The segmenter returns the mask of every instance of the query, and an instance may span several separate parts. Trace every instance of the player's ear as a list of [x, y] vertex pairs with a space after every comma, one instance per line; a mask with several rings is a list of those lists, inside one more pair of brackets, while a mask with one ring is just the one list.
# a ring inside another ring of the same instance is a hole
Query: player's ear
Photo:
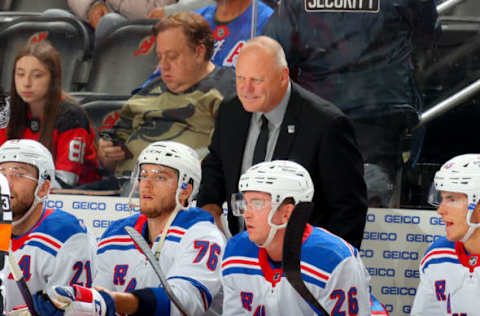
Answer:
[[290, 218], [291, 214], [292, 214], [295, 207], [295, 205], [291, 203], [287, 203], [283, 205], [282, 223], [288, 222]]
[[47, 195], [48, 195], [50, 188], [50, 180], [45, 180], [42, 184], [38, 192], [39, 199], [40, 198], [41, 198]]
[[480, 201], [476, 206], [473, 212], [471, 220], [474, 223], [480, 223]]
[[186, 202], [192, 193], [193, 192], [193, 188], [192, 184], [183, 184], [182, 187], [179, 197], [180, 202], [184, 205], [186, 204]]

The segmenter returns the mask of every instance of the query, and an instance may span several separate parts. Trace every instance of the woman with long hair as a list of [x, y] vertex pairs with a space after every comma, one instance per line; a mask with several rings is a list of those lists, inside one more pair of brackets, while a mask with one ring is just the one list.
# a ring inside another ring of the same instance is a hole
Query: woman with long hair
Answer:
[[9, 102], [11, 106], [3, 111], [9, 113], [8, 124], [4, 123], [0, 128], [0, 146], [8, 139], [19, 139], [23, 138], [37, 140], [50, 150], [55, 161], [56, 173], [56, 180], [63, 187], [71, 187], [91, 182], [100, 178], [97, 171], [98, 163], [95, 145], [95, 136], [89, 120], [84, 110], [63, 92], [61, 87], [62, 75], [60, 56], [57, 50], [47, 41], [43, 40], [39, 42], [30, 42], [17, 53], [13, 67]]

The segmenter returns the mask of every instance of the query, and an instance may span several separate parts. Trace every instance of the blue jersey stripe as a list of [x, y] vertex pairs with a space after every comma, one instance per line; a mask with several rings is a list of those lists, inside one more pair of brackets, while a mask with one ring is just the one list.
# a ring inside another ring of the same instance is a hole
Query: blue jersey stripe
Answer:
[[322, 288], [325, 288], [326, 284], [326, 282], [316, 278], [314, 278], [302, 273], [302, 279], [306, 282], [317, 285], [318, 286]]
[[105, 246], [97, 250], [97, 254], [101, 254], [109, 250], [119, 250], [123, 251], [126, 250], [135, 249], [135, 245], [134, 244], [130, 244], [128, 245], [111, 245]]
[[177, 276], [172, 277], [168, 278], [168, 280], [175, 279], [180, 279], [188, 281], [200, 291], [204, 293], [205, 293], [207, 299], [208, 305], [208, 307], [210, 307], [212, 300], [212, 296], [210, 292], [207, 287], [206, 287], [201, 283], [194, 279], [187, 277]]
[[425, 272], [425, 269], [431, 264], [438, 264], [448, 262], [458, 264], [460, 264], [459, 260], [456, 258], [440, 257], [442, 258], [437, 258], [428, 260], [424, 265], [422, 268], [422, 272]]
[[181, 241], [181, 237], [171, 236], [167, 236], [165, 239], [170, 241], [179, 243]]
[[240, 274], [257, 275], [261, 275], [263, 278], [263, 274], [261, 270], [262, 269], [250, 269], [242, 267], [233, 267], [231, 268], [227, 268], [222, 271], [222, 275], [224, 276], [232, 274]]
[[34, 247], [37, 247], [51, 254], [56, 257], [57, 253], [57, 251], [49, 247], [44, 244], [33, 240], [34, 241], [27, 242], [24, 246], [26, 245]]

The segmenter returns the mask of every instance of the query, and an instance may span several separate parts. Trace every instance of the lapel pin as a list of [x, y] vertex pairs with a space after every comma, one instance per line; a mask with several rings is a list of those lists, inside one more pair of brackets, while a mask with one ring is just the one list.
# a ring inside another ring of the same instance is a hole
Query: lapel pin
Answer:
[[295, 125], [288, 125], [287, 129], [289, 134], [291, 134], [295, 133]]

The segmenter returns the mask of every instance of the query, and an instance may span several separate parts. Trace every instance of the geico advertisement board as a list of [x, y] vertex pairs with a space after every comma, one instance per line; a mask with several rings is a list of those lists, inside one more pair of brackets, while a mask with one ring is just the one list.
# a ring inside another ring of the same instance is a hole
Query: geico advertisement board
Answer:
[[112, 221], [138, 213], [139, 209], [128, 205], [128, 199], [123, 197], [117, 197], [65, 195], [61, 195], [51, 194], [46, 202], [46, 206], [52, 208], [59, 208], [71, 213], [84, 222], [90, 232], [91, 232], [98, 238], [100, 238], [102, 234]]
[[370, 281], [372, 293], [384, 304], [391, 315], [396, 316], [410, 315], [411, 308], [419, 281], [419, 263], [427, 249], [434, 240], [444, 235], [444, 224], [435, 211], [408, 210], [402, 209], [369, 209], [360, 254], [365, 265], [371, 277]]
[[[371, 291], [386, 307], [392, 316], [400, 316], [409, 315], [419, 280], [418, 264], [429, 245], [438, 237], [444, 235], [444, 225], [435, 211], [429, 211], [397, 209], [369, 209], [360, 254], [371, 277]], [[46, 203], [47, 207], [60, 208], [73, 214], [83, 221], [90, 231], [92, 231], [98, 239], [112, 221], [138, 213], [138, 208], [129, 207], [127, 198], [121, 197], [103, 197], [64, 195], [51, 195]]]

